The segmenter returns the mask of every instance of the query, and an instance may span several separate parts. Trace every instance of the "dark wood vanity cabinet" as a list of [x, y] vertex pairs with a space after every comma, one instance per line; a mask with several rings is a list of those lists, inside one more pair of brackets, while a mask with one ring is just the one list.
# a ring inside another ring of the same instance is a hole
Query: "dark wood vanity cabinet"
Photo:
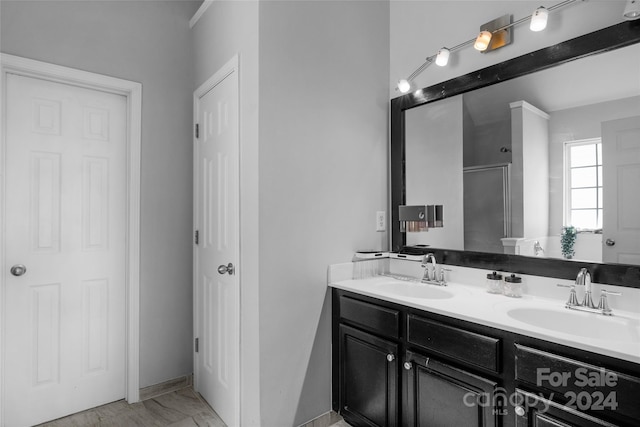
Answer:
[[440, 361], [436, 359], [408, 351], [403, 362], [403, 382], [404, 386], [403, 407], [403, 427], [439, 426], [492, 427], [497, 426], [498, 409], [492, 396], [496, 395], [497, 382], [482, 377]]
[[398, 345], [390, 341], [379, 338], [373, 335], [345, 325], [339, 325], [339, 344], [341, 356], [340, 371], [341, 414], [349, 422], [356, 425], [377, 426], [398, 426], [398, 368], [397, 363]]
[[500, 409], [495, 397], [500, 383], [478, 371], [486, 371], [493, 377], [501, 371], [500, 355], [501, 349], [501, 339], [474, 331], [415, 313], [410, 310], [406, 317], [407, 333], [405, 358], [403, 364], [403, 427], [438, 426], [492, 427], [497, 425], [497, 419]]
[[334, 380], [334, 406], [339, 405], [339, 411], [346, 420], [353, 425], [370, 426], [384, 426], [395, 427], [399, 425], [399, 413], [398, 408], [399, 396], [398, 359], [399, 361], [400, 310], [391, 309], [342, 294], [336, 298], [334, 305], [339, 307], [339, 322], [335, 323], [334, 336], [338, 336], [337, 349], [339, 353], [337, 366], [339, 387], [336, 389]]
[[392, 426], [415, 427], [443, 426], [566, 427], [611, 426], [640, 427], [640, 365], [633, 363], [485, 326], [415, 309], [334, 288], [332, 297], [333, 309], [333, 409], [341, 413], [352, 426]]
[[[481, 370], [498, 372], [499, 343], [496, 339], [445, 324], [413, 314], [409, 315], [402, 307], [347, 292], [335, 290], [333, 294], [334, 371], [333, 392], [333, 406], [352, 426], [461, 426], [470, 427], [479, 426], [492, 427], [496, 425], [497, 412], [490, 404], [498, 382], [460, 367], [460, 363], [482, 366]], [[488, 399], [486, 406], [476, 404]]]

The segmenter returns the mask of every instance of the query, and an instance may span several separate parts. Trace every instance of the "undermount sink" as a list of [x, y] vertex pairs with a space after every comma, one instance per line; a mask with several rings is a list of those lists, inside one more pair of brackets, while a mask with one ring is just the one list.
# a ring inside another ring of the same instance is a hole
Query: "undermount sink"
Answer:
[[617, 341], [638, 341], [640, 337], [640, 327], [625, 319], [575, 311], [567, 309], [523, 308], [508, 309], [507, 315], [513, 319], [540, 328], [581, 337]]
[[446, 299], [454, 297], [454, 293], [445, 287], [438, 287], [417, 282], [393, 281], [377, 284], [375, 285], [377, 289], [383, 292], [403, 297], [429, 299]]

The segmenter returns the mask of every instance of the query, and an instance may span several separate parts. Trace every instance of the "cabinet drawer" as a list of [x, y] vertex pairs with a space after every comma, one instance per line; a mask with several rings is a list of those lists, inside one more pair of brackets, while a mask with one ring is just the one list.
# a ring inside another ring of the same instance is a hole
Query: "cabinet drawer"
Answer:
[[377, 334], [393, 338], [399, 338], [400, 314], [399, 310], [391, 309], [351, 298], [347, 296], [340, 296], [340, 318], [355, 324], [363, 329], [371, 331]]
[[634, 420], [640, 420], [640, 405], [638, 405], [638, 396], [640, 396], [640, 378], [627, 375], [599, 366], [588, 364], [577, 360], [516, 344], [515, 353], [515, 374], [516, 380], [529, 384], [535, 387], [545, 389], [561, 396], [560, 400], [566, 400], [568, 405], [583, 410], [590, 409], [594, 412], [610, 411], [618, 415], [629, 417]]
[[569, 426], [592, 427], [620, 427], [596, 417], [577, 411], [543, 398], [535, 394], [518, 389], [516, 389], [516, 399], [520, 407], [522, 412], [516, 412], [516, 427], [560, 427]]
[[501, 343], [499, 339], [479, 334], [455, 327], [449, 326], [436, 321], [423, 318], [413, 315], [408, 315], [407, 338], [409, 342], [451, 358], [495, 372], [500, 372], [499, 348]]

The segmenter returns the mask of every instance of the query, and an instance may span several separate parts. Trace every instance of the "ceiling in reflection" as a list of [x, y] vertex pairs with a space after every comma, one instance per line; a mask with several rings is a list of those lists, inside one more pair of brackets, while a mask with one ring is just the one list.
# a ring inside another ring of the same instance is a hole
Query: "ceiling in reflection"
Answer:
[[[608, 60], [603, 62], [600, 58], [602, 54], [580, 59], [563, 65], [500, 83], [500, 90], [495, 90], [493, 85], [464, 94], [466, 110], [476, 126], [496, 122], [510, 116], [509, 103], [523, 99], [547, 113], [555, 111], [639, 95], [640, 91], [640, 43], [625, 48], [606, 53]], [[567, 84], [566, 75], [571, 75], [571, 84]], [[633, 87], [629, 87], [628, 82], [635, 82]]]

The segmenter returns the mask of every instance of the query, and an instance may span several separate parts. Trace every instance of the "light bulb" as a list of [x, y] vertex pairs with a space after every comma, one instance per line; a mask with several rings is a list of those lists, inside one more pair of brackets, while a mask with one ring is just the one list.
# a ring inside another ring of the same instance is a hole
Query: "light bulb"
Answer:
[[624, 11], [623, 15], [626, 20], [632, 20], [639, 19], [640, 17], [640, 1], [634, 0], [628, 0]]
[[548, 10], [541, 6], [535, 10], [531, 17], [530, 26], [530, 30], [536, 32], [541, 31], [545, 29], [547, 25], [548, 15]]
[[450, 50], [446, 48], [442, 47], [438, 52], [435, 61], [436, 65], [441, 66], [446, 66], [448, 62], [450, 54]]
[[401, 93], [407, 93], [411, 89], [411, 85], [408, 80], [404, 79], [400, 79], [402, 80], [399, 80], [397, 85], [398, 89]]
[[474, 44], [474, 47], [476, 50], [483, 51], [487, 49], [490, 43], [492, 35], [491, 32], [484, 30], [478, 36]]

